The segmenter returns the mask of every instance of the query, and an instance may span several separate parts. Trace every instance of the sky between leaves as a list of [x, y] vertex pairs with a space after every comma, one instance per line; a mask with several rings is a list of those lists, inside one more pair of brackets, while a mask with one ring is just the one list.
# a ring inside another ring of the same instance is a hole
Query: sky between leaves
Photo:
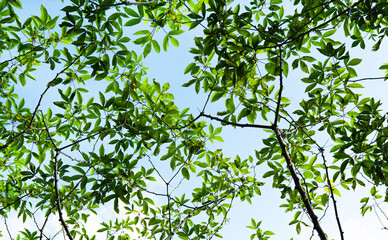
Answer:
[[[287, 226], [292, 214], [285, 215], [283, 209], [277, 208], [281, 204], [279, 200], [279, 193], [275, 192], [268, 186], [263, 186], [262, 195], [254, 200], [254, 206], [246, 203], [234, 205], [229, 216], [230, 221], [221, 232], [225, 240], [240, 239], [248, 239], [252, 232], [244, 227], [250, 224], [250, 218], [263, 219], [262, 229], [274, 231], [275, 235], [271, 239], [279, 240], [288, 239], [292, 232], [294, 239], [310, 239], [311, 231], [302, 231], [302, 235], [296, 235], [293, 226]], [[148, 76], [162, 83], [170, 82], [171, 86], [170, 90], [175, 94], [175, 101], [179, 107], [191, 107], [193, 112], [202, 107], [205, 101], [204, 95], [196, 95], [192, 89], [180, 87], [190, 77], [183, 74], [184, 69], [192, 60], [192, 56], [188, 51], [193, 44], [193, 37], [201, 33], [197, 31], [184, 34], [178, 37], [180, 44], [179, 48], [170, 46], [168, 53], [161, 52], [160, 54], [152, 53], [144, 61], [144, 65], [149, 67]], [[355, 193], [342, 191], [344, 197], [337, 199], [346, 239], [358, 240], [365, 239], [388, 239], [388, 231], [380, 231], [381, 225], [373, 213], [368, 213], [364, 218], [360, 218], [360, 192]], [[233, 156], [237, 154], [243, 157], [254, 153], [255, 149], [260, 148], [261, 141], [256, 132], [248, 129], [240, 129], [224, 128], [223, 133], [224, 142], [215, 144], [214, 148], [222, 148], [226, 155]], [[384, 41], [379, 52], [371, 52], [369, 48], [365, 50], [353, 49], [352, 54], [357, 54], [363, 61], [358, 67], [358, 76], [363, 77], [379, 77], [385, 74], [377, 68], [383, 63], [388, 62], [386, 55], [388, 51], [388, 43]], [[47, 77], [52, 74], [48, 68], [36, 74], [37, 81], [28, 83], [20, 92], [30, 106], [35, 106], [37, 99], [45, 85]], [[24, 10], [20, 11], [20, 18], [26, 18], [32, 14], [39, 15], [41, 3], [45, 6], [50, 14], [56, 15], [61, 7], [60, 0], [22, 0]], [[386, 93], [387, 83], [379, 81], [364, 82], [365, 88], [360, 91], [367, 96], [383, 100], [384, 111], [388, 111], [388, 97]], [[297, 72], [291, 72], [286, 80], [285, 95], [292, 101], [298, 101], [304, 93], [304, 87], [301, 87]], [[99, 211], [99, 215], [91, 218], [88, 223], [91, 232], [98, 230], [97, 222], [112, 214], [111, 206], [107, 205], [102, 207]], [[21, 221], [14, 216], [6, 220], [14, 235], [16, 230], [28, 226], [20, 224]], [[337, 226], [333, 223], [324, 222], [324, 227], [331, 238], [338, 236]], [[47, 94], [46, 99], [56, 97], [55, 92]], [[0, 231], [5, 232], [5, 226], [0, 224]], [[367, 195], [369, 189], [365, 188], [362, 194]], [[157, 188], [157, 183], [152, 187]], [[316, 235], [313, 239], [318, 239]], [[100, 87], [96, 84], [95, 88]]]

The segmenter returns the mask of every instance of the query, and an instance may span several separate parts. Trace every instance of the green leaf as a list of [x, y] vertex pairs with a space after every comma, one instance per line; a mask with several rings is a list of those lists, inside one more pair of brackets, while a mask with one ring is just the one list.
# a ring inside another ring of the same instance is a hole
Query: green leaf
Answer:
[[288, 77], [286, 76], [288, 76], [289, 68], [288, 67], [288, 63], [287, 62], [283, 62], [283, 72], [284, 76]]
[[134, 18], [130, 20], [125, 23], [125, 26], [133, 26], [139, 24], [141, 22], [141, 18]]
[[255, 120], [257, 116], [257, 115], [255, 111], [252, 111], [251, 113], [247, 115], [247, 119], [250, 123], [255, 124]]
[[47, 22], [48, 14], [46, 9], [42, 4], [40, 9], [41, 13], [41, 18], [39, 19], [43, 20], [41, 21], [45, 23]]
[[167, 52], [169, 44], [169, 37], [170, 36], [166, 35], [163, 40], [163, 47], [164, 51], [166, 51]]
[[361, 34], [359, 30], [357, 25], [355, 25], [354, 28], [354, 32], [353, 33], [357, 38], [361, 38]]
[[114, 211], [117, 213], [119, 213], [119, 201], [118, 203], [119, 198], [117, 196], [114, 200]]
[[352, 88], [364, 88], [361, 84], [357, 83], [350, 83], [352, 84], [348, 84], [347, 87]]
[[148, 42], [144, 48], [143, 53], [144, 57], [145, 57], [150, 53], [151, 49], [151, 42]]
[[151, 38], [150, 35], [145, 35], [147, 36], [141, 37], [139, 38], [134, 41], [135, 44], [140, 45], [144, 44], [148, 42], [149, 42], [150, 38]]
[[310, 171], [304, 171], [303, 174], [304, 178], [308, 179], [312, 179], [314, 176], [312, 172]]
[[139, 14], [132, 9], [128, 7], [126, 7], [124, 8], [126, 13], [131, 16], [137, 18], [141, 17], [139, 15]]
[[177, 39], [171, 36], [169, 37], [171, 42], [174, 46], [179, 47], [179, 43]]
[[160, 47], [159, 43], [155, 40], [152, 40], [152, 44], [154, 48], [155, 52], [159, 53], [160, 51]]
[[309, 73], [309, 71], [308, 67], [304, 61], [300, 61], [299, 64], [300, 62], [300, 67], [303, 72], [308, 73]]
[[361, 64], [362, 59], [356, 58], [353, 59], [349, 62], [348, 63], [349, 66], [354, 66], [359, 64], [360, 62]]
[[162, 88], [162, 92], [166, 92], [170, 87], [170, 85], [168, 82], [164, 84]]
[[232, 98], [228, 98], [225, 102], [226, 107], [229, 112], [233, 113], [235, 110], [235, 106]]
[[20, 9], [22, 9], [21, 1], [19, 0], [8, 0], [9, 3], [16, 7]]
[[179, 35], [185, 32], [182, 30], [173, 30], [171, 31], [167, 34], [172, 35]]
[[321, 202], [323, 206], [327, 206], [326, 205], [329, 199], [329, 195], [327, 193], [323, 193], [325, 194], [322, 194], [321, 198]]
[[326, 38], [333, 35], [335, 32], [336, 34], [337, 29], [333, 29], [328, 31], [327, 31], [321, 36], [324, 38]]
[[376, 195], [377, 191], [376, 192], [376, 188], [377, 187], [373, 186], [370, 191], [371, 195], [374, 196]]
[[190, 178], [190, 174], [188, 170], [186, 169], [188, 168], [183, 167], [181, 171], [182, 174], [184, 178], [186, 178], [188, 181]]
[[186, 74], [190, 72], [191, 72], [194, 67], [195, 66], [197, 65], [193, 62], [189, 64], [185, 69], [184, 74]]
[[220, 99], [220, 98], [224, 96], [224, 92], [216, 92], [212, 95], [211, 100], [211, 102], [215, 102]]

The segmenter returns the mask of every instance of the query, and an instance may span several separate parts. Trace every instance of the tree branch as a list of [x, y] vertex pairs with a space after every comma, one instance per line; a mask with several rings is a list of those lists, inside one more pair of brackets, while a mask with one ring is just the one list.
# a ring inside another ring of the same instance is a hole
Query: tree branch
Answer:
[[321, 240], [327, 240], [326, 234], [324, 232], [319, 223], [318, 218], [315, 214], [310, 202], [309, 201], [306, 193], [301, 184], [293, 165], [293, 162], [286, 148], [286, 145], [281, 135], [281, 132], [279, 128], [275, 127], [273, 127], [276, 137], [281, 147], [282, 154], [286, 161], [287, 165], [287, 167], [289, 170], [293, 179], [295, 186], [301, 197], [308, 214], [311, 219], [312, 223], [313, 221], [314, 228], [318, 233], [319, 236]]
[[229, 121], [227, 121], [223, 119], [216, 117], [203, 113], [201, 113], [200, 116], [202, 116], [212, 119], [210, 120], [215, 120], [225, 124], [239, 127], [243, 128], [246, 127], [254, 128], [269, 129], [273, 129], [273, 127], [268, 125], [252, 124], [242, 124]]
[[280, 87], [279, 85], [278, 99], [275, 112], [275, 117], [273, 125], [275, 127], [277, 127], [277, 123], [279, 119], [279, 114], [281, 102], [282, 92], [284, 87], [283, 86], [283, 75], [282, 64], [283, 66], [282, 59], [282, 48], [280, 45], [279, 50], [279, 67], [280, 71], [279, 76], [279, 81]]
[[59, 152], [57, 151], [55, 156], [54, 157], [54, 179], [55, 183], [54, 188], [55, 186], [56, 203], [58, 211], [59, 217], [59, 219], [66, 233], [66, 234], [70, 240], [73, 240], [73, 238], [67, 226], [63, 217], [63, 215], [60, 202], [60, 196], [58, 188], [58, 174], [57, 167], [58, 163], [57, 158], [59, 154]]
[[102, 5], [97, 3], [93, 1], [91, 1], [89, 2], [99, 7], [112, 7], [124, 5], [149, 5], [157, 1], [158, 0], [153, 0], [149, 2], [136, 2], [124, 1], [117, 3], [109, 5]]

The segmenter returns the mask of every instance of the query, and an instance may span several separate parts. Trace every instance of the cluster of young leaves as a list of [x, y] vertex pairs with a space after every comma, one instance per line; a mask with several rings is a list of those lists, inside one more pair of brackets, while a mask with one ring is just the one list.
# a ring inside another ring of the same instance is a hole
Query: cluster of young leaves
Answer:
[[[387, 132], [386, 115], [380, 112], [381, 103], [371, 98], [364, 98], [354, 91], [361, 86], [355, 67], [362, 61], [351, 57], [347, 45], [336, 39], [336, 30], [343, 28], [346, 37], [350, 37], [353, 47], [365, 48], [364, 34], [368, 34], [376, 52], [387, 32], [387, 5], [384, 1], [296, 0], [291, 2], [257, 0], [242, 4], [225, 0], [155, 0], [151, 1], [83, 0], [62, 1], [61, 16], [54, 16], [42, 5], [40, 15], [21, 19], [17, 12], [22, 10], [21, 0], [5, 0], [0, 3], [0, 169], [1, 215], [6, 219], [15, 211], [25, 224], [31, 219], [35, 223], [21, 231], [15, 239], [49, 239], [51, 234], [47, 225], [52, 219], [59, 218], [60, 234], [69, 239], [95, 239], [96, 235], [88, 231], [86, 225], [92, 213], [97, 214], [102, 205], [111, 204], [118, 216], [103, 220], [99, 231], [106, 234], [107, 239], [129, 239], [135, 235], [151, 239], [209, 239], [221, 236], [219, 232], [227, 220], [234, 198], [251, 203], [253, 198], [261, 194], [262, 178], [271, 179], [273, 188], [279, 190], [285, 203], [280, 206], [295, 213], [290, 222], [299, 234], [302, 227], [312, 225], [321, 239], [327, 239], [324, 228], [318, 220], [318, 216], [324, 216], [331, 197], [341, 239], [343, 234], [335, 199], [341, 195], [338, 186], [347, 189], [365, 185], [362, 176], [373, 183], [371, 197], [379, 200], [378, 187], [387, 183]], [[199, 115], [193, 115], [189, 109], [179, 109], [174, 102], [174, 95], [169, 91], [170, 83], [160, 83], [155, 79], [150, 80], [141, 62], [153, 52], [168, 51], [169, 44], [179, 47], [178, 36], [192, 29], [203, 29], [203, 35], [195, 38], [195, 45], [190, 51], [195, 60], [183, 70], [193, 78], [182, 85], [209, 95]], [[237, 128], [251, 128], [270, 133], [253, 157], [225, 157], [222, 149], [212, 150], [211, 143], [222, 140], [221, 131], [226, 126]], [[285, 84], [291, 71], [299, 73], [307, 95], [299, 102], [292, 102], [293, 96], [285, 96]], [[32, 80], [44, 82], [44, 86], [36, 95], [36, 103], [26, 102], [20, 90], [33, 84]], [[267, 239], [274, 233], [260, 229], [261, 221], [251, 220], [252, 238]], [[363, 214], [372, 209], [367, 196], [361, 199]], [[255, 172], [258, 165], [269, 168], [261, 178]], [[213, 103], [219, 108], [217, 113], [208, 112], [207, 107]], [[327, 139], [331, 139], [333, 146], [325, 152]], [[37, 212], [44, 212], [44, 219], [37, 220]], [[301, 219], [305, 212], [309, 217], [308, 221]], [[216, 103], [224, 101], [225, 108]], [[41, 68], [45, 75], [37, 75]]]

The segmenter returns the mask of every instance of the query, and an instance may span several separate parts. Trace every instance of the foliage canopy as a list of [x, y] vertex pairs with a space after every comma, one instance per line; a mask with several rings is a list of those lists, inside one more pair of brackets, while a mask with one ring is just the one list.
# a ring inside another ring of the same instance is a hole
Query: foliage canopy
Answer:
[[[386, 114], [382, 114], [380, 101], [362, 96], [357, 91], [367, 79], [357, 78], [356, 66], [361, 62], [361, 58], [352, 58], [349, 50], [355, 47], [365, 48], [372, 43], [373, 51], [378, 51], [388, 31], [388, 3], [382, 0], [342, 1], [303, 0], [285, 1], [280, 0], [241, 2], [226, 0], [157, 0], [146, 2], [107, 0], [75, 0], [59, 2], [61, 10], [57, 17], [42, 5], [40, 16], [21, 17], [20, 11], [26, 12], [20, 0], [1, 0], [0, 5], [0, 196], [0, 212], [8, 229], [7, 220], [14, 211], [26, 227], [16, 237], [5, 231], [0, 234], [13, 239], [54, 239], [63, 235], [65, 239], [97, 239], [85, 226], [91, 214], [97, 214], [104, 203], [118, 213], [117, 219], [102, 221], [98, 231], [109, 239], [130, 239], [138, 236], [148, 239], [209, 239], [222, 236], [220, 231], [227, 221], [229, 212], [237, 200], [254, 204], [264, 183], [272, 185], [273, 190], [281, 193], [284, 211], [295, 214], [289, 219], [297, 233], [310, 226], [320, 239], [329, 239], [320, 218], [331, 218], [338, 224], [338, 239], [345, 239], [337, 203], [341, 192], [363, 186], [366, 182], [371, 186], [370, 195], [361, 199], [362, 215], [383, 204], [387, 197], [380, 191], [387, 187], [388, 173], [388, 132]], [[169, 91], [171, 82], [159, 83], [157, 79], [150, 80], [143, 60], [178, 44], [191, 31], [198, 33], [189, 54], [193, 60], [186, 68], [175, 70], [191, 76], [180, 91], [193, 91], [206, 97], [196, 111], [174, 103], [174, 91]], [[246, 157], [224, 155], [224, 150], [213, 147], [213, 143], [222, 141], [221, 130], [229, 128], [254, 128], [263, 144]], [[252, 239], [267, 239], [275, 233], [261, 229], [259, 218], [251, 220]], [[290, 81], [304, 88], [306, 93], [300, 101], [286, 91]], [[47, 226], [50, 221], [58, 223], [58, 232], [54, 236]], [[25, 95], [35, 93], [35, 102], [25, 101]], [[333, 214], [324, 216], [329, 207], [333, 209]], [[382, 70], [388, 69], [388, 64], [380, 66]]]

